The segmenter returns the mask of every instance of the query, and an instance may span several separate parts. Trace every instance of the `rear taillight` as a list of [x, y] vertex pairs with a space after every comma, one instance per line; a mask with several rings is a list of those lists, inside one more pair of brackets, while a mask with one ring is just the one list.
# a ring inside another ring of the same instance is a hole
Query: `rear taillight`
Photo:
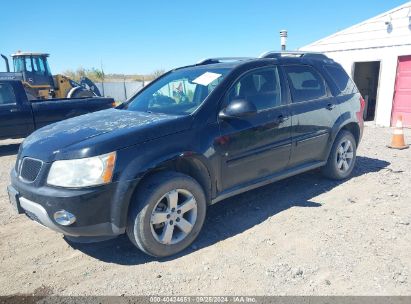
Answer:
[[363, 97], [361, 95], [360, 97], [360, 106], [361, 112], [363, 112], [365, 107], [365, 101]]
[[363, 121], [363, 115], [365, 107], [365, 101], [363, 97], [361, 95], [359, 99], [360, 103], [360, 108], [359, 112], [356, 113], [357, 117], [359, 121]]

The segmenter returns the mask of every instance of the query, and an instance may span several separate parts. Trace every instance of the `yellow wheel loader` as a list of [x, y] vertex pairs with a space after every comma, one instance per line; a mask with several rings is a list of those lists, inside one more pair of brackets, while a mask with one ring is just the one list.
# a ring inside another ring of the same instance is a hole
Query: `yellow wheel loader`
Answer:
[[0, 55], [4, 60], [6, 64], [6, 72], [0, 72], [0, 79], [14, 79], [22, 81], [29, 99], [67, 98], [76, 98], [85, 97], [102, 96], [94, 83], [88, 77], [82, 77], [79, 83], [63, 75], [52, 75], [47, 60], [49, 54], [44, 53], [22, 52], [18, 52], [11, 55], [13, 62], [14, 72], [11, 72], [8, 60], [6, 56], [1, 54]]

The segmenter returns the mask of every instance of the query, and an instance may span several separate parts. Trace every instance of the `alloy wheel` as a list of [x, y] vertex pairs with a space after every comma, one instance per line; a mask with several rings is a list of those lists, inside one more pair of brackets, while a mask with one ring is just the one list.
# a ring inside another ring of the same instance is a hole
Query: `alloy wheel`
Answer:
[[351, 167], [353, 162], [354, 156], [354, 149], [353, 145], [350, 140], [346, 139], [344, 139], [340, 144], [337, 150], [336, 164], [337, 168], [339, 171], [344, 173], [348, 171]]
[[173, 245], [178, 243], [185, 239], [192, 230], [197, 220], [197, 203], [192, 193], [184, 189], [175, 189], [168, 192], [158, 200], [152, 212], [150, 222], [152, 235], [159, 243], [167, 245]]

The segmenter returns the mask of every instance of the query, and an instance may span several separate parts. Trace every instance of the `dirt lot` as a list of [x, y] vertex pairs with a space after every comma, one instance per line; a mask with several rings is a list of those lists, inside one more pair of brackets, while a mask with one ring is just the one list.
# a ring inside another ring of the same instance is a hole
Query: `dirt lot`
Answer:
[[[192, 247], [174, 258], [158, 260], [148, 257], [133, 247], [126, 237], [95, 244], [70, 244], [60, 235], [46, 229], [22, 216], [16, 216], [8, 202], [6, 189], [18, 146], [15, 141], [3, 141], [0, 150], [0, 171], [0, 295], [18, 294], [103, 295], [268, 295], [411, 295], [411, 149], [401, 151], [384, 148], [390, 137], [390, 129], [367, 127], [359, 151], [354, 177], [344, 182], [334, 182], [323, 178], [315, 171], [298, 176], [231, 198], [210, 208], [202, 234]], [[407, 141], [411, 142], [411, 132], [407, 130]]]

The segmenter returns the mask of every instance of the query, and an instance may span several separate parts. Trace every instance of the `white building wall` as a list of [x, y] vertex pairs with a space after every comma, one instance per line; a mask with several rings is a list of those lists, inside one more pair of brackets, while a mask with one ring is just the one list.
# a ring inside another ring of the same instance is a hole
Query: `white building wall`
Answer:
[[371, 52], [368, 50], [360, 50], [341, 52], [325, 52], [326, 55], [342, 65], [349, 75], [353, 76], [355, 62], [380, 61], [380, 69], [379, 86], [377, 96], [376, 114], [375, 119], [376, 124], [389, 127], [391, 118], [392, 104], [394, 93], [396, 74], [398, 56], [407, 55], [411, 55], [411, 46], [404, 46], [402, 47], [394, 47], [375, 49]]
[[[395, 84], [398, 56], [411, 55], [411, 2], [408, 3], [342, 31], [301, 48], [300, 50], [322, 52], [342, 65], [349, 75], [353, 76], [354, 62], [381, 61], [380, 69], [379, 88], [378, 88], [375, 123], [379, 125], [389, 126], [391, 117], [392, 106]], [[385, 22], [391, 22], [390, 28]]]

